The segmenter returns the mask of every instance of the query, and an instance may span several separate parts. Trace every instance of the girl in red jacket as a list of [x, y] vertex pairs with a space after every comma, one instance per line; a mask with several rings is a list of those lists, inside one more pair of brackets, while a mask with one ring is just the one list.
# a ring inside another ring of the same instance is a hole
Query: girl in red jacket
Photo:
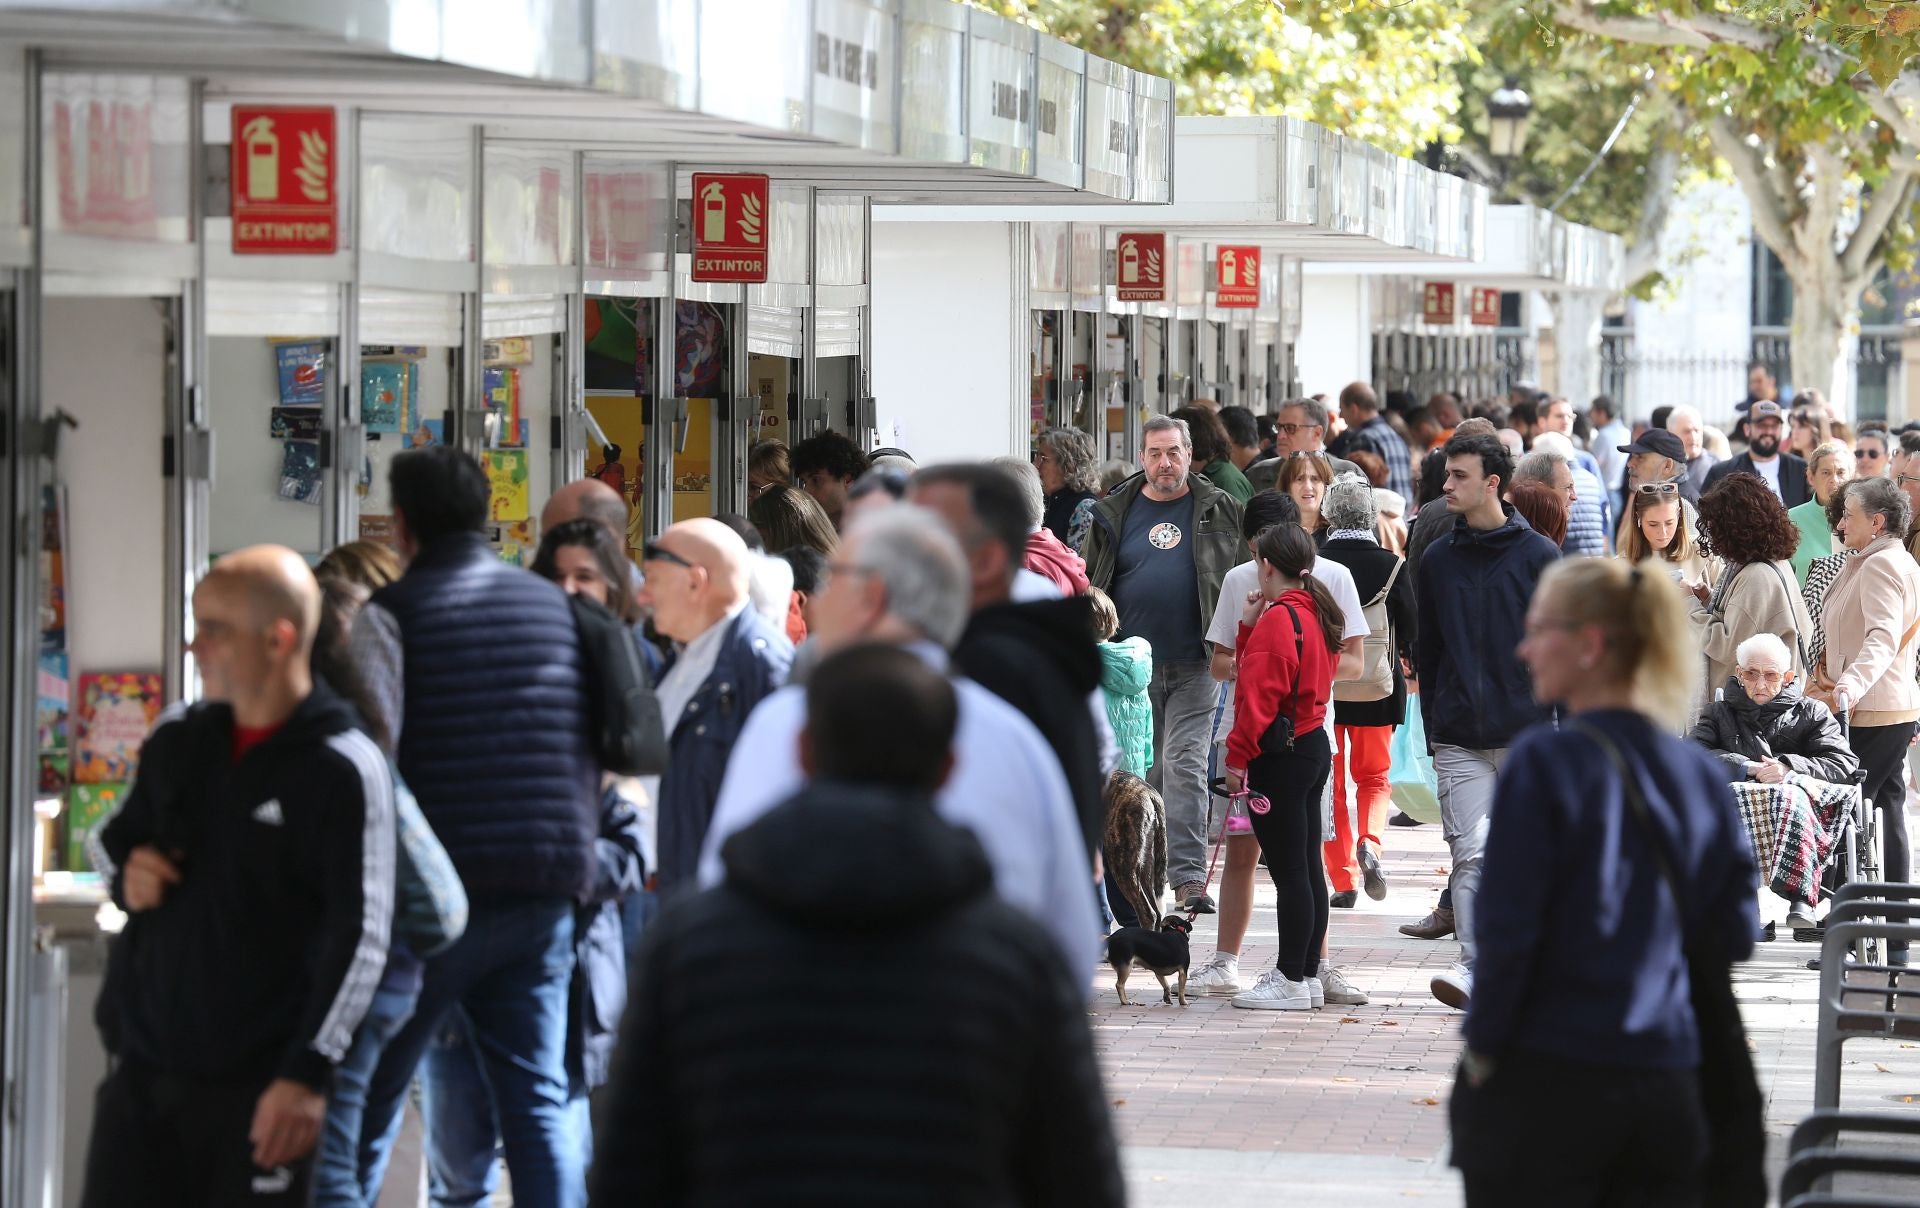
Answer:
[[1278, 524], [1261, 536], [1257, 549], [1260, 591], [1250, 595], [1239, 632], [1234, 727], [1228, 739], [1226, 776], [1230, 792], [1247, 788], [1271, 801], [1267, 813], [1252, 812], [1251, 821], [1277, 891], [1278, 968], [1266, 972], [1252, 988], [1231, 1000], [1237, 1008], [1304, 1011], [1325, 1001], [1316, 975], [1328, 922], [1328, 893], [1321, 855], [1321, 796], [1331, 769], [1331, 751], [1324, 723], [1345, 619], [1330, 592], [1309, 573], [1316, 554], [1314, 542], [1298, 524]]

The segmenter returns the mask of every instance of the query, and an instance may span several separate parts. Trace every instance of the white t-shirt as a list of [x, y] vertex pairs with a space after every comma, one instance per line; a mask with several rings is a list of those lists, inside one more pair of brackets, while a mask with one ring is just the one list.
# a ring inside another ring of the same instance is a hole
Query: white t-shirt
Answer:
[[1782, 459], [1778, 455], [1765, 462], [1756, 459], [1751, 460], [1755, 470], [1762, 478], [1777, 497], [1782, 497], [1780, 478]]
[[[1249, 594], [1258, 589], [1258, 562], [1250, 561], [1231, 568], [1225, 575], [1213, 618], [1205, 635], [1207, 641], [1227, 650], [1235, 649], [1239, 622]], [[1344, 565], [1317, 557], [1311, 569], [1312, 575], [1329, 589], [1345, 618], [1342, 640], [1368, 636], [1371, 632], [1351, 573]]]

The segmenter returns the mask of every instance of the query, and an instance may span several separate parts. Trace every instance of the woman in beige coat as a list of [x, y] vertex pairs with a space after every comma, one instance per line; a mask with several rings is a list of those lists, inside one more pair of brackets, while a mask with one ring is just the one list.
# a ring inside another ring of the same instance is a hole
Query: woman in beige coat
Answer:
[[1916, 637], [1920, 635], [1920, 567], [1902, 544], [1913, 519], [1910, 501], [1892, 480], [1869, 477], [1849, 483], [1828, 504], [1844, 545], [1855, 554], [1846, 561], [1826, 596], [1822, 617], [1826, 640], [1820, 690], [1840, 713], [1852, 710], [1850, 744], [1867, 776], [1862, 790], [1882, 812], [1883, 861], [1882, 880], [1899, 884], [1909, 880], [1910, 860], [1904, 810], [1903, 761], [1920, 721], [1920, 684], [1916, 684]]
[[1756, 474], [1731, 473], [1704, 494], [1698, 507], [1701, 532], [1724, 568], [1716, 586], [1697, 585], [1694, 620], [1702, 641], [1706, 665], [1705, 698], [1709, 701], [1734, 673], [1738, 645], [1758, 633], [1773, 633], [1793, 654], [1795, 673], [1806, 674], [1802, 652], [1812, 628], [1790, 561], [1800, 536], [1779, 498]]

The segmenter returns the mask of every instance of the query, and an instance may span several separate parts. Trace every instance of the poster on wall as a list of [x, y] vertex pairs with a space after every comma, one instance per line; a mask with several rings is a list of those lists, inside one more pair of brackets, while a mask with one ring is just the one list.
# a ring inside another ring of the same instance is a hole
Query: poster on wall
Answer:
[[362, 421], [367, 433], [398, 433], [407, 430], [409, 388], [412, 371], [412, 364], [396, 361], [378, 361], [362, 364]]
[[118, 810], [129, 786], [126, 782], [75, 783], [69, 791], [66, 818], [66, 868], [71, 871], [88, 871], [92, 866], [85, 847], [94, 827]]
[[36, 748], [42, 751], [68, 748], [70, 741], [71, 686], [67, 651], [42, 651], [38, 656], [36, 687]]
[[483, 364], [487, 366], [530, 366], [533, 362], [532, 338], [524, 336], [515, 336], [483, 340]]
[[358, 518], [358, 535], [360, 540], [374, 542], [397, 548], [397, 539], [393, 516], [389, 514], [372, 514], [362, 513]]
[[323, 409], [316, 407], [289, 407], [277, 406], [272, 409], [270, 421], [270, 434], [273, 439], [293, 439], [315, 441], [319, 439], [323, 426]]
[[317, 442], [292, 440], [285, 443], [278, 492], [280, 497], [317, 507], [321, 505], [323, 492], [323, 478]]
[[525, 449], [495, 449], [486, 451], [485, 464], [490, 486], [491, 520], [496, 523], [526, 520], [530, 514], [528, 455]]
[[278, 343], [275, 347], [279, 388], [279, 407], [316, 407], [324, 402], [327, 344], [323, 341], [293, 341]]
[[521, 384], [518, 370], [511, 368], [487, 368], [483, 375], [483, 397], [488, 413], [489, 443], [524, 444], [524, 438], [516, 439], [524, 425], [521, 420]]
[[78, 677], [74, 722], [73, 775], [77, 782], [94, 784], [131, 780], [140, 748], [162, 707], [163, 679], [155, 673], [89, 673]]

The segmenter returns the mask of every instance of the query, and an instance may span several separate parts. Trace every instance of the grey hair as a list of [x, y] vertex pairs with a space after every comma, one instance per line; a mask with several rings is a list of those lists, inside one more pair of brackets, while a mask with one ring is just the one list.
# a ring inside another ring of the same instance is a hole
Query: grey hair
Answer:
[[1571, 466], [1569, 460], [1563, 453], [1551, 449], [1543, 450], [1537, 449], [1521, 458], [1514, 472], [1514, 482], [1533, 481], [1552, 486], [1555, 467], [1563, 465]]
[[1053, 428], [1042, 432], [1037, 443], [1049, 449], [1061, 470], [1066, 488], [1075, 491], [1098, 492], [1099, 481], [1096, 469], [1094, 441], [1087, 432], [1071, 428]]
[[1029, 460], [1011, 456], [992, 458], [989, 464], [1007, 473], [1017, 482], [1026, 498], [1029, 531], [1035, 531], [1041, 527], [1045, 512], [1044, 490], [1038, 473]]
[[1371, 531], [1378, 520], [1378, 510], [1372, 487], [1361, 477], [1349, 474], [1340, 477], [1326, 490], [1321, 506], [1321, 517], [1330, 530]]
[[1905, 492], [1893, 479], [1878, 477], [1851, 480], [1846, 484], [1841, 499], [1842, 508], [1847, 497], [1858, 497], [1861, 510], [1866, 515], [1880, 515], [1885, 521], [1884, 534], [1899, 539], [1905, 538], [1912, 523], [1913, 515], [1912, 505]]
[[1672, 431], [1675, 420], [1683, 417], [1690, 418], [1697, 424], [1704, 426], [1701, 414], [1697, 408], [1689, 405], [1677, 405], [1669, 412], [1666, 421], [1666, 429]]
[[1324, 430], [1328, 424], [1329, 414], [1325, 404], [1313, 398], [1299, 398], [1285, 401], [1279, 405], [1278, 411], [1298, 408], [1303, 410], [1305, 423], [1316, 426]]
[[1155, 415], [1143, 425], [1141, 435], [1142, 449], [1147, 441], [1155, 432], [1174, 431], [1178, 433], [1183, 448], [1190, 451], [1192, 447], [1191, 430], [1186, 421], [1167, 415]]
[[1095, 492], [1104, 497], [1137, 472], [1137, 467], [1132, 463], [1118, 459], [1109, 459], [1099, 463], [1099, 482]]
[[888, 612], [948, 650], [957, 642], [970, 616], [971, 586], [968, 563], [956, 538], [938, 515], [919, 506], [900, 504], [874, 510], [859, 517], [847, 534], [850, 551], [844, 545], [842, 556], [855, 568], [874, 575], [886, 588]]
[[1737, 668], [1746, 668], [1752, 665], [1753, 655], [1764, 653], [1771, 655], [1774, 664], [1784, 669], [1793, 667], [1792, 656], [1783, 640], [1773, 633], [1764, 631], [1755, 633], [1737, 645], [1735, 663]]

